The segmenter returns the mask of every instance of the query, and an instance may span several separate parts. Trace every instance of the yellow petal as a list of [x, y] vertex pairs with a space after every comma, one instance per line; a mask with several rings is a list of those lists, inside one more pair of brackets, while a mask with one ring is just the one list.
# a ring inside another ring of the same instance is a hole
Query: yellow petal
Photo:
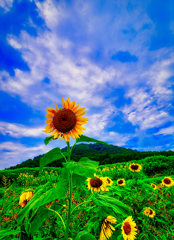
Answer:
[[75, 108], [76, 104], [75, 100], [74, 102], [73, 100], [71, 110], [74, 108]]
[[70, 108], [71, 104], [71, 103], [69, 96], [67, 100], [68, 104], [68, 108]]
[[55, 102], [55, 106], [57, 111], [59, 111], [59, 109], [56, 103], [56, 99]]
[[75, 139], [75, 137], [73, 133], [71, 131], [70, 133], [72, 138]]
[[87, 122], [79, 121], [75, 122], [80, 125], [87, 124]]
[[72, 132], [68, 132], [67, 135], [68, 141], [70, 141], [71, 133]]
[[76, 124], [75, 128], [77, 128], [81, 130], [81, 129], [86, 131], [86, 130], [83, 126]]
[[57, 132], [57, 130], [55, 128], [54, 130], [50, 136], [54, 136]]
[[83, 121], [88, 121], [88, 118], [84, 117], [78, 117], [78, 120]]
[[66, 108], [70, 105], [69, 104], [67, 99], [64, 103], [64, 108]]
[[52, 115], [48, 114], [46, 115], [45, 115], [48, 119], [52, 119], [54, 117]]
[[51, 108], [47, 108], [46, 111], [50, 114], [51, 114], [55, 115], [56, 111], [55, 109]]
[[54, 136], [54, 139], [58, 138], [59, 132], [57, 131]]
[[78, 114], [82, 113], [85, 109], [85, 107], [80, 107], [82, 108], [75, 109], [74, 112]]
[[76, 130], [74, 129], [73, 128], [72, 132], [76, 139], [77, 137], [78, 139], [78, 134]]
[[64, 105], [65, 101], [64, 101], [63, 97], [61, 97], [62, 101], [62, 105], [64, 109], [65, 108]]
[[79, 104], [71, 109], [73, 111], [74, 111], [78, 108], [81, 103], [79, 103]]
[[78, 117], [79, 117], [83, 116], [86, 112], [87, 111], [84, 112], [76, 115], [78, 115]]
[[46, 120], [45, 122], [49, 124], [49, 123], [53, 123], [53, 120]]
[[68, 141], [66, 133], [63, 133], [64, 139], [65, 139], [65, 143]]

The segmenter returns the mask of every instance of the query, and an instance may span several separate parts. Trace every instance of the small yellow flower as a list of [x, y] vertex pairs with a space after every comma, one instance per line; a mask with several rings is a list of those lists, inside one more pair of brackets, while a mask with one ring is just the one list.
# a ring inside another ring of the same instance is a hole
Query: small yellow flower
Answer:
[[86, 180], [88, 183], [88, 190], [90, 190], [90, 188], [92, 192], [93, 190], [97, 192], [100, 192], [100, 190], [103, 191], [108, 191], [110, 190], [106, 188], [107, 183], [106, 179], [105, 179], [102, 177], [98, 178], [100, 177], [96, 177], [98, 176], [94, 173], [95, 179], [91, 178], [87, 178], [87, 180]]
[[140, 172], [140, 171], [142, 168], [140, 164], [134, 164], [134, 163], [130, 165], [129, 168], [132, 172]]
[[145, 215], [151, 217], [149, 218], [153, 218], [155, 215], [155, 211], [150, 208], [145, 208], [144, 213]]
[[163, 186], [170, 187], [172, 187], [174, 184], [174, 182], [171, 177], [165, 177], [162, 181]]
[[113, 181], [108, 177], [104, 177], [105, 181], [106, 179], [107, 185], [108, 186], [112, 186], [113, 185]]
[[122, 186], [126, 185], [125, 184], [125, 180], [122, 178], [123, 179], [118, 179], [117, 181], [117, 185]]
[[34, 195], [34, 192], [30, 191], [29, 191], [22, 193], [22, 195], [20, 197], [19, 205], [23, 206], [22, 207], [22, 208], [26, 206], [26, 205]]
[[130, 217], [127, 217], [123, 223], [121, 228], [123, 237], [124, 240], [132, 240], [136, 239], [135, 235], [137, 234], [136, 223], [133, 221], [132, 216], [128, 216]]

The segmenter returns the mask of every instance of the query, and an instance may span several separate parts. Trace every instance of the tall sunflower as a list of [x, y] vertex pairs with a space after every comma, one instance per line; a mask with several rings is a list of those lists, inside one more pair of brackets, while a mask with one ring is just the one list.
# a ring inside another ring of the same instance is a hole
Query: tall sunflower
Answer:
[[26, 205], [29, 201], [34, 195], [34, 192], [30, 191], [28, 191], [23, 193], [22, 193], [20, 197], [19, 205], [23, 206], [22, 207], [22, 208], [26, 206]]
[[163, 186], [170, 187], [172, 187], [174, 184], [174, 182], [171, 177], [165, 177], [162, 181]]
[[65, 101], [64, 100], [61, 96], [63, 108], [59, 109], [55, 100], [55, 105], [56, 109], [50, 108], [45, 109], [49, 113], [45, 116], [49, 119], [45, 121], [47, 125], [43, 131], [43, 132], [50, 133], [54, 138], [55, 139], [62, 138], [59, 140], [65, 139], [65, 143], [70, 140], [70, 136], [74, 139], [80, 138], [79, 137], [83, 132], [83, 130], [87, 130], [85, 128], [80, 125], [87, 124], [88, 118], [84, 117], [81, 117], [87, 112], [84, 112], [85, 108], [85, 107], [78, 108], [80, 104], [79, 103], [76, 107], [76, 102], [74, 101], [71, 102], [69, 98]]
[[101, 229], [100, 236], [99, 240], [105, 240], [110, 238], [113, 232], [111, 231], [114, 230], [115, 232], [115, 228], [111, 225], [110, 226], [109, 222], [115, 224], [116, 224], [117, 220], [113, 217], [111, 216], [107, 216], [104, 220], [101, 226]]
[[139, 164], [134, 164], [134, 163], [130, 165], [129, 168], [131, 171], [136, 172], [140, 172], [140, 171], [142, 168], [143, 167]]
[[103, 191], [108, 191], [110, 190], [106, 188], [107, 182], [108, 181], [104, 178], [102, 177], [98, 177], [94, 172], [94, 175], [95, 179], [91, 178], [87, 178], [87, 180], [86, 180], [88, 183], [88, 190], [92, 189], [90, 190], [93, 191], [93, 190], [97, 192], [100, 192], [100, 190]]
[[130, 216], [126, 218], [122, 224], [121, 230], [122, 230], [123, 239], [126, 240], [132, 240], [136, 239], [135, 235], [138, 233], [136, 231], [138, 230], [134, 227], [136, 227], [136, 223], [133, 221], [132, 216]]

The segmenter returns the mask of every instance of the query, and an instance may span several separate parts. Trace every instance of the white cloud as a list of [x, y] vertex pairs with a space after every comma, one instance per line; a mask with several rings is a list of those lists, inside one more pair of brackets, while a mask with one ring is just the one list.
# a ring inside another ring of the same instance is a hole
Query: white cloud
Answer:
[[8, 13], [6, 12], [10, 11], [11, 8], [13, 4], [13, 0], [0, 0], [0, 7], [4, 8], [5, 12], [3, 13]]
[[165, 135], [172, 134], [174, 133], [174, 126], [170, 126], [172, 127], [164, 128], [160, 129], [159, 132], [158, 132], [153, 135], [157, 135], [161, 134]]
[[44, 130], [45, 126], [32, 128], [21, 124], [15, 124], [4, 122], [0, 122], [0, 133], [4, 135], [8, 134], [13, 137], [17, 138], [26, 137], [42, 137], [46, 134], [45, 133], [41, 131]]

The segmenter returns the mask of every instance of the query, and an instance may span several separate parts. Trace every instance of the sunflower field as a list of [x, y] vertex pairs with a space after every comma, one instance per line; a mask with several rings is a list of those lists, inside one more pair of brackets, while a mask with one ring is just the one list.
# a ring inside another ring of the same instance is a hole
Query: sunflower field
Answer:
[[[65, 101], [62, 97], [62, 103], [63, 107], [59, 108], [55, 102], [56, 109], [50, 108], [46, 109], [48, 113], [44, 132], [52, 134], [44, 140], [46, 145], [53, 140], [64, 139], [67, 144], [67, 153], [62, 153], [59, 147], [54, 148], [43, 156], [40, 160], [39, 174], [33, 169], [20, 169], [21, 173], [17, 172], [18, 168], [10, 178], [10, 172], [2, 176], [1, 181], [2, 187], [0, 189], [0, 240], [15, 240], [19, 239], [24, 240], [91, 240], [139, 240], [143, 239], [148, 240], [170, 240], [174, 239], [174, 175], [170, 174], [172, 163], [165, 162], [165, 171], [158, 174], [153, 170], [159, 168], [160, 162], [143, 161], [123, 162], [111, 165], [99, 166], [99, 162], [90, 160], [88, 157], [82, 157], [77, 163], [71, 159], [71, 155], [74, 145], [79, 142], [94, 142], [108, 144], [81, 134], [86, 130], [82, 125], [87, 123], [88, 119], [83, 117], [85, 107], [79, 108], [75, 101], [71, 102], [69, 98]], [[45, 166], [50, 163], [63, 157], [65, 161], [62, 168], [46, 170]], [[70, 137], [74, 138], [76, 142], [71, 148], [69, 143]]]

